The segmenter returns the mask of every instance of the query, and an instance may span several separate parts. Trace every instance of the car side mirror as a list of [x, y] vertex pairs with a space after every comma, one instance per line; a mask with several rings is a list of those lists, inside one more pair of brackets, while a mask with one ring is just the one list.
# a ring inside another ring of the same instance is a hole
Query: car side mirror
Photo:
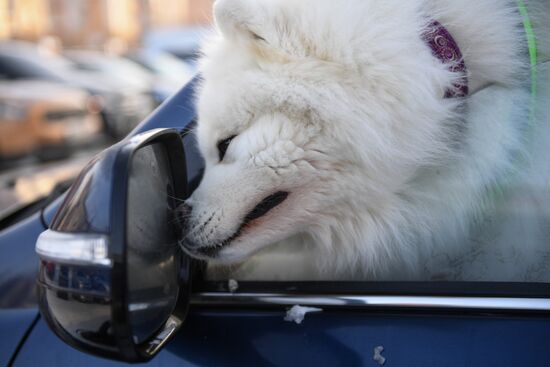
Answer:
[[39, 236], [35, 247], [40, 259], [38, 286], [40, 311], [52, 330], [65, 342], [83, 351], [108, 358], [132, 362], [148, 361], [164, 346], [182, 324], [189, 304], [191, 261], [178, 247], [178, 223], [174, 215], [176, 206], [187, 196], [187, 183], [184, 148], [180, 134], [174, 129], [156, 129], [124, 140], [101, 153], [87, 165], [69, 191], [50, 228]]

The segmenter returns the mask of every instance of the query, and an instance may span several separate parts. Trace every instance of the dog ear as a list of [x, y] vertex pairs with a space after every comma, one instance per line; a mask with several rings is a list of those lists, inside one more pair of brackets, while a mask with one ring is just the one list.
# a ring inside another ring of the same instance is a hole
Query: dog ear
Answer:
[[227, 37], [234, 37], [239, 35], [247, 37], [253, 40], [266, 40], [256, 31], [264, 21], [263, 11], [257, 0], [217, 0], [214, 4], [214, 20], [219, 30]]

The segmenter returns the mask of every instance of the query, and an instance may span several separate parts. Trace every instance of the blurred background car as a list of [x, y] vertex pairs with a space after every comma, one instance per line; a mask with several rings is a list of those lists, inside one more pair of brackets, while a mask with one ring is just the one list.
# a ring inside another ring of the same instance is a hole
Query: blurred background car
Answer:
[[211, 28], [212, 0], [0, 0], [0, 219], [22, 208], [42, 200], [45, 193], [72, 179], [83, 165], [99, 151], [121, 139], [164, 101], [183, 87], [196, 74], [195, 64], [201, 38]]
[[194, 27], [179, 27], [165, 28], [152, 30], [145, 35], [143, 43], [145, 48], [155, 51], [162, 51], [171, 54], [188, 64], [193, 70], [196, 69], [196, 62], [198, 58], [200, 50], [200, 41], [210, 33], [211, 28], [205, 27], [198, 26]]
[[52, 50], [25, 42], [5, 42], [0, 45], [0, 78], [11, 80], [46, 80], [65, 84], [83, 89], [96, 98], [96, 104], [103, 119], [105, 133], [117, 139], [123, 137], [145, 117], [150, 113], [155, 106], [153, 99], [148, 89], [147, 83], [125, 77], [113, 77], [112, 73], [102, 73], [95, 69], [73, 62]]
[[0, 81], [0, 159], [4, 160], [34, 154], [41, 160], [65, 157], [76, 147], [93, 140], [101, 131], [101, 123], [98, 112], [88, 94], [83, 91], [57, 83], [42, 81], [5, 81]]
[[193, 67], [189, 64], [169, 53], [161, 50], [156, 50], [141, 48], [126, 54], [125, 57], [140, 65], [154, 75], [159, 94], [155, 95], [156, 102], [162, 102], [168, 97], [176, 92], [194, 76], [195, 71]]
[[[157, 74], [128, 58], [110, 54], [89, 50], [76, 50], [74, 49], [65, 51], [64, 55], [76, 65], [80, 70], [100, 75], [107, 75], [123, 84], [131, 87], [135, 90], [145, 91], [152, 100], [156, 107], [178, 90], [185, 83], [193, 77], [189, 70], [184, 78], [177, 74], [172, 78], [167, 77]], [[149, 101], [143, 101], [145, 108], [150, 108]]]

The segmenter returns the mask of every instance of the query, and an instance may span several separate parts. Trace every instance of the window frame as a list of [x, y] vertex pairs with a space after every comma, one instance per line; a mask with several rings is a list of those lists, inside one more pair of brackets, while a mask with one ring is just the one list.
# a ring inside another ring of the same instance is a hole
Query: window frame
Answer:
[[297, 304], [304, 306], [312, 306], [335, 309], [379, 311], [428, 311], [490, 313], [550, 314], [550, 283], [488, 282], [480, 282], [402, 281], [369, 281], [365, 282], [349, 281], [314, 281], [310, 282], [250, 281], [238, 282], [238, 288], [232, 292], [227, 281], [207, 281], [195, 278], [192, 292], [191, 305], [202, 308], [206, 307], [223, 308], [233, 307], [244, 308], [267, 308], [290, 307]]

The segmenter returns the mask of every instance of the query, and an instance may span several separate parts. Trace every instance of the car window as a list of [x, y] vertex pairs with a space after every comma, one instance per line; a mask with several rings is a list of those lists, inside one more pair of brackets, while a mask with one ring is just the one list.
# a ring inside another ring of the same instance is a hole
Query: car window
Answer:
[[[421, 263], [416, 272], [410, 272], [405, 266], [381, 274], [349, 272], [342, 268], [337, 277], [331, 272], [323, 273], [323, 262], [312, 263], [311, 254], [316, 250], [315, 245], [296, 236], [266, 247], [247, 260], [228, 266], [209, 262], [206, 278], [212, 281], [226, 281], [232, 279], [239, 281], [376, 281], [397, 282], [399, 291], [418, 289], [418, 283], [403, 287], [403, 281], [455, 282], [457, 293], [472, 293], [477, 288], [462, 282], [498, 282], [508, 286], [498, 289], [501, 294], [509, 292], [516, 294], [522, 290], [532, 295], [545, 288], [540, 283], [550, 283], [550, 171], [548, 164], [550, 157], [550, 110], [547, 102], [550, 98], [550, 61], [538, 63], [536, 78], [537, 91], [531, 93], [531, 100], [524, 108], [533, 110], [520, 135], [515, 138], [525, 141], [524, 150], [513, 152], [519, 165], [486, 189], [488, 202], [483, 211], [471, 219], [468, 230], [448, 233], [446, 238], [433, 239], [433, 244], [422, 256]], [[511, 112], [501, 116], [505, 124], [515, 124], [518, 114]], [[486, 294], [498, 288], [491, 286], [479, 290]], [[456, 181], [458, 191], [463, 182]], [[451, 289], [447, 286], [437, 285], [442, 289]], [[489, 93], [489, 88], [478, 93]], [[327, 287], [333, 289], [334, 285], [327, 283]], [[491, 103], [503, 103], [493, 99]], [[534, 287], [525, 287], [528, 282]], [[385, 261], [381, 258], [371, 261]], [[415, 246], [423, 246], [417, 242]], [[372, 289], [372, 284], [366, 287]]]
[[56, 79], [56, 75], [46, 68], [22, 58], [5, 55], [0, 55], [0, 74], [5, 75], [9, 79]]

